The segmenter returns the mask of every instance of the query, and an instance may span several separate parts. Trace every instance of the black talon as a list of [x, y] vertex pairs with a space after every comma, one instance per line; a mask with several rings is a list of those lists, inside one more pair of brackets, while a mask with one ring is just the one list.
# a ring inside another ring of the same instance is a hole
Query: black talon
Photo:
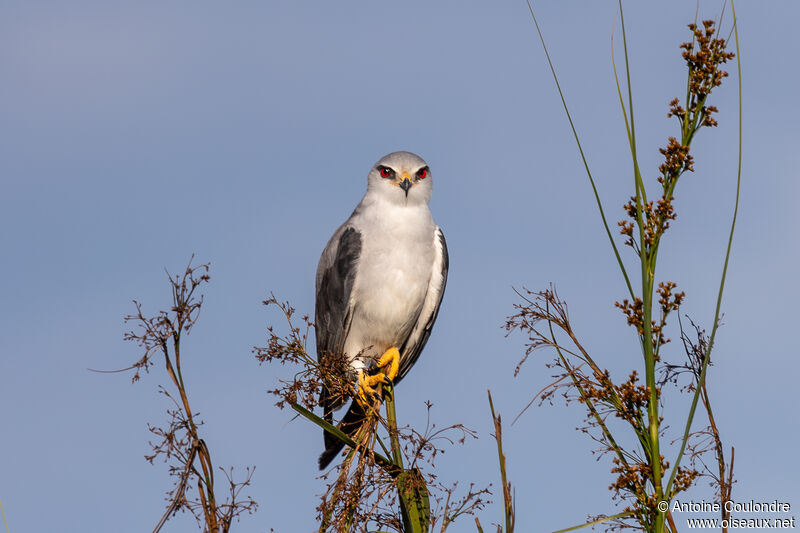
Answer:
[[384, 376], [383, 380], [383, 384], [390, 386], [393, 386], [393, 380], [388, 377], [389, 376]]

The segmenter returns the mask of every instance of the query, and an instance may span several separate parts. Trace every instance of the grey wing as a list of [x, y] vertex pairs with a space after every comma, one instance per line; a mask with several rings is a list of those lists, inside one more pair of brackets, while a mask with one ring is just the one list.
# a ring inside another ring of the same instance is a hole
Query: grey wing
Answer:
[[351, 296], [362, 247], [361, 233], [345, 224], [334, 234], [323, 252], [317, 270], [316, 287], [315, 326], [318, 361], [328, 354], [341, 354], [344, 344], [350, 325], [354, 303]]
[[405, 376], [416, 361], [421, 353], [428, 339], [437, 316], [445, 289], [449, 266], [449, 258], [445, 239], [441, 229], [437, 226], [435, 231], [434, 242], [436, 249], [435, 259], [432, 266], [432, 273], [425, 299], [416, 323], [409, 336], [404, 343], [400, 350], [401, 355], [399, 372], [395, 380], [395, 385]]

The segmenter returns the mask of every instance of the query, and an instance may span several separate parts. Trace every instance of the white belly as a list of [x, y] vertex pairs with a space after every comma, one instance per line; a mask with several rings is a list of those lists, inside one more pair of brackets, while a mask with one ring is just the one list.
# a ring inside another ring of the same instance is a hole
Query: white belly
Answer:
[[355, 303], [350, 330], [343, 349], [352, 362], [354, 369], [370, 367], [371, 360], [378, 358], [391, 346], [401, 347], [417, 321], [427, 293], [434, 259], [434, 235], [427, 224], [406, 224], [370, 233], [376, 238], [364, 240], [356, 283], [353, 288]]

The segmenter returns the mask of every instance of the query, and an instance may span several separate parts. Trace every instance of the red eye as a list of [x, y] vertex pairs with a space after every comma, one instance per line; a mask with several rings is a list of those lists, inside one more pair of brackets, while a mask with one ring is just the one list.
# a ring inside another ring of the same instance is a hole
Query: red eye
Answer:
[[379, 172], [380, 170], [380, 175], [384, 178], [388, 178], [392, 176], [393, 172], [389, 168], [385, 167], [380, 167]]
[[424, 169], [420, 169], [417, 173], [417, 177], [418, 179], [422, 179], [426, 178], [428, 174], [428, 169], [426, 168], [422, 168]]

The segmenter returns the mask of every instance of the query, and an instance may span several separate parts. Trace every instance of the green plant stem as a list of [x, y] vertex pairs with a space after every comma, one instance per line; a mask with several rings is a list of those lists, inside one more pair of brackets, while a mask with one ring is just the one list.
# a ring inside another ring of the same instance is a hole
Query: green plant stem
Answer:
[[[630, 120], [628, 132], [629, 142], [633, 165], [637, 207], [637, 220], [638, 224], [642, 291], [642, 323], [643, 333], [641, 338], [645, 367], [645, 376], [649, 397], [647, 405], [649, 433], [647, 452], [652, 472], [652, 478], [656, 500], [661, 501], [663, 497], [660, 445], [658, 394], [655, 381], [655, 359], [652, 335], [652, 310], [655, 269], [655, 255], [650, 259], [650, 248], [645, 241], [645, 227], [644, 210], [647, 203], [647, 198], [637, 159], [634, 113], [630, 72], [630, 65], [622, 3], [618, 0], [623, 40]], [[658, 513], [654, 531], [663, 531], [665, 521], [663, 513]], [[626, 129], [629, 122], [626, 118]], [[623, 115], [625, 110], [623, 105]]]
[[715, 335], [718, 328], [721, 305], [734, 232], [737, 218], [740, 193], [742, 166], [742, 89], [741, 66], [738, 33], [738, 22], [735, 12], [734, 1], [730, 0], [733, 19], [733, 25], [736, 49], [738, 84], [738, 161], [736, 190], [734, 210], [731, 225], [718, 293], [712, 330], [704, 357], [700, 373], [685, 427], [680, 449], [667, 486], [667, 494], [670, 494], [676, 475], [687, 445], [701, 389], [705, 384], [705, 378], [710, 356], [714, 343]]
[[[636, 144], [635, 131], [634, 111], [632, 93], [632, 89], [628, 56], [626, 35], [622, 5], [622, 1], [619, 0], [620, 19], [621, 21], [626, 72], [629, 107], [630, 119], [630, 127], [628, 132], [630, 147], [633, 163], [634, 174], [637, 192], [641, 194], [642, 201], [646, 204], [647, 200], [644, 184], [641, 175], [638, 163]], [[628, 123], [626, 118], [626, 128]]]
[[487, 391], [493, 423], [495, 430], [495, 437], [497, 445], [500, 470], [504, 502], [504, 511], [505, 533], [514, 533], [515, 518], [513, 500], [511, 492], [511, 486], [507, 479], [505, 457], [502, 446], [502, 431], [501, 418], [495, 412], [492, 399], [491, 392]]
[[399, 497], [404, 528], [407, 533], [427, 533], [430, 527], [430, 506], [428, 489], [423, 477], [416, 468], [404, 469], [402, 454], [397, 427], [393, 386], [386, 384], [382, 385], [384, 393], [384, 400], [387, 416], [387, 427], [390, 438], [393, 462], [399, 473], [395, 478], [395, 483]]
[[397, 423], [395, 407], [393, 386], [388, 385], [383, 385], [383, 389], [385, 393], [384, 400], [387, 416], [387, 422], [393, 461], [394, 465], [402, 471], [404, 469], [402, 456], [402, 452], [397, 431]]

